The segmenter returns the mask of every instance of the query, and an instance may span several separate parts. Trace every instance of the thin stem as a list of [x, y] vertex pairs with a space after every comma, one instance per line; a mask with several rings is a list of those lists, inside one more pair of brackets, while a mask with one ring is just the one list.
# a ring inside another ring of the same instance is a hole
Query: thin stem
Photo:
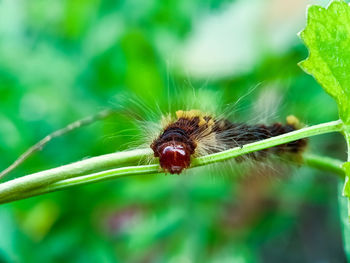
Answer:
[[349, 131], [347, 130], [344, 131], [345, 137], [347, 144], [347, 149], [348, 153], [347, 158], [347, 162], [350, 162], [350, 127], [349, 129], [348, 127]]
[[4, 197], [1, 193], [0, 204], [23, 199], [34, 196], [65, 189], [74, 186], [81, 185], [109, 180], [119, 178], [130, 176], [139, 175], [154, 174], [162, 172], [158, 164], [153, 164], [151, 165], [145, 165], [125, 167], [114, 169], [77, 177], [59, 181], [46, 186], [45, 186], [28, 191], [21, 192], [18, 194], [11, 194]]
[[50, 184], [58, 181], [83, 175], [91, 173], [91, 172], [105, 170], [127, 164], [137, 164], [144, 158], [152, 153], [151, 149], [139, 149], [135, 150], [108, 154], [87, 159], [70, 164], [51, 169], [28, 175], [11, 180], [0, 184], [0, 195], [5, 196], [23, 191], [27, 191], [31, 189]]
[[[95, 170], [97, 165], [99, 169], [104, 167], [109, 168], [113, 165], [120, 165], [121, 163], [138, 161], [151, 153], [150, 149], [142, 149], [132, 152], [125, 152], [100, 156], [57, 168], [29, 175], [0, 184], [0, 203], [13, 201], [40, 194], [70, 187], [74, 185], [78, 185], [126, 176], [161, 172], [158, 164], [150, 165], [126, 167], [100, 172], [78, 177], [77, 176], [84, 174], [83, 170], [87, 173], [88, 170]], [[216, 162], [223, 161], [249, 153], [304, 138], [316, 135], [339, 131], [342, 129], [342, 122], [339, 120], [309, 127], [271, 138], [245, 145], [242, 148], [238, 147], [225, 151], [201, 157], [192, 160], [192, 167], [200, 166]], [[332, 167], [337, 170], [335, 163], [330, 162], [324, 167]], [[316, 160], [310, 163], [316, 165]]]
[[[343, 186], [343, 196], [348, 197], [348, 218], [350, 222], [350, 204], [349, 197], [350, 199], [349, 192], [349, 184], [350, 176], [349, 172], [348, 167], [343, 166], [346, 172], [344, 185]], [[348, 152], [347, 157], [347, 161], [346, 165], [348, 165], [350, 161], [350, 125], [348, 124], [347, 124], [343, 126], [343, 134], [344, 134], [347, 145], [347, 150]]]
[[327, 157], [310, 154], [306, 154], [303, 156], [303, 160], [305, 165], [319, 170], [333, 173], [339, 175], [340, 179], [345, 179], [345, 172], [342, 167], [342, 166], [344, 162], [340, 160]]
[[105, 110], [96, 114], [74, 122], [61, 129], [58, 130], [48, 135], [31, 147], [25, 152], [16, 160], [8, 167], [0, 173], [0, 179], [4, 178], [8, 174], [20, 165], [31, 156], [35, 153], [39, 151], [48, 143], [53, 139], [61, 136], [79, 128], [93, 123], [99, 120], [107, 118], [116, 112], [112, 110]]

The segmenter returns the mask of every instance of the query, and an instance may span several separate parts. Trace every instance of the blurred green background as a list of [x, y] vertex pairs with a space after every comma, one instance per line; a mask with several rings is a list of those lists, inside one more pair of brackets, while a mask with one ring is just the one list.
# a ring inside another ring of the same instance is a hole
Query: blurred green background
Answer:
[[[312, 2], [324, 5], [326, 1], [288, 0], [166, 0], [162, 1], [56, 0], [0, 0], [0, 169], [4, 169], [30, 146], [49, 133], [71, 122], [109, 107], [148, 108], [140, 113], [142, 118], [154, 120], [159, 108], [163, 111], [185, 108], [189, 105], [203, 104], [215, 108], [224, 108], [248, 93], [237, 107], [236, 118], [252, 123], [282, 121], [291, 113], [308, 125], [337, 119], [336, 106], [313, 79], [298, 68], [297, 63], [307, 56], [307, 51], [296, 35], [305, 25], [306, 6]], [[0, 206], [0, 262], [345, 262], [338, 212], [338, 180], [335, 176], [305, 167], [291, 167], [276, 175], [275, 163], [261, 171], [259, 167], [233, 169], [220, 163], [219, 169], [197, 168], [178, 176], [162, 175], [132, 177], [85, 186]], [[126, 149], [135, 145], [134, 138], [143, 138], [138, 124], [121, 114], [110, 119], [92, 125], [55, 140], [9, 175], [9, 179], [79, 160], [84, 158]], [[341, 136], [332, 134], [312, 138], [308, 151], [333, 157], [345, 159], [345, 146]]]

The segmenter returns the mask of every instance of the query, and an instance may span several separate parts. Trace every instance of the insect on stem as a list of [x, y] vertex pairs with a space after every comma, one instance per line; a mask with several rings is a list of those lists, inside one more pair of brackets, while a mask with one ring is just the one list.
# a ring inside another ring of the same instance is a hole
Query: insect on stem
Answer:
[[[297, 130], [299, 125], [299, 120], [293, 116], [288, 116], [286, 124], [276, 123], [269, 125], [259, 124], [253, 125], [249, 125], [242, 123], [234, 123], [227, 119], [214, 117], [198, 110], [182, 111], [176, 111], [176, 118], [167, 123], [160, 135], [152, 142], [151, 147], [154, 152], [154, 156], [159, 158], [160, 166], [167, 172], [174, 174], [179, 174], [191, 165], [191, 157], [198, 157], [238, 147], [242, 149], [244, 145], [273, 137]], [[263, 160], [266, 155], [273, 154], [279, 154], [290, 153], [296, 155], [300, 155], [304, 150], [307, 144], [307, 139], [303, 138], [254, 153], [249, 154], [246, 156], [256, 160]], [[237, 158], [238, 162], [243, 158]]]

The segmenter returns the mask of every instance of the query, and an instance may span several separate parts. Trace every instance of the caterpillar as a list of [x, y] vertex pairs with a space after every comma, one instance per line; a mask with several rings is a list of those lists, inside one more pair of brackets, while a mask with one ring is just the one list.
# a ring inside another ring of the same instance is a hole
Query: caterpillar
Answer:
[[[176, 118], [172, 120], [169, 116], [164, 122], [163, 129], [158, 136], [153, 141], [150, 146], [153, 151], [155, 157], [159, 158], [160, 165], [163, 170], [172, 174], [179, 174], [185, 169], [190, 167], [192, 157], [196, 157], [225, 150], [236, 147], [241, 147], [246, 144], [273, 137], [296, 130], [299, 122], [297, 118], [293, 116], [288, 116], [286, 124], [276, 123], [269, 125], [260, 124], [254, 125], [249, 125], [242, 123], [234, 123], [227, 119], [223, 118], [216, 118], [210, 115], [197, 110], [184, 111], [180, 110], [176, 112]], [[264, 158], [269, 154], [281, 154], [285, 153], [298, 154], [302, 153], [307, 144], [307, 139], [301, 139], [284, 144], [249, 154], [248, 157], [257, 160]]]

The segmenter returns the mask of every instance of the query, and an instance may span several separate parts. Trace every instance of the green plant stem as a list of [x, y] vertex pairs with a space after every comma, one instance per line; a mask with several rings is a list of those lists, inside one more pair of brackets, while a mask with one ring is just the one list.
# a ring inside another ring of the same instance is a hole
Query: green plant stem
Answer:
[[344, 135], [345, 133], [345, 137], [347, 144], [347, 149], [348, 153], [347, 158], [347, 162], [350, 162], [350, 128], [348, 127], [349, 130], [345, 130]]
[[97, 171], [105, 170], [117, 167], [121, 165], [129, 164], [130, 165], [137, 164], [152, 153], [151, 149], [138, 149], [129, 151], [115, 153], [94, 157], [80, 161], [66, 165], [32, 174], [17, 178], [0, 184], [0, 195], [5, 196], [23, 191], [27, 191], [41, 186], [46, 185], [62, 180], [79, 176]]
[[19, 194], [4, 196], [6, 197], [1, 196], [0, 200], [0, 204], [14, 201], [24, 199], [30, 197], [39, 195], [64, 189], [79, 185], [81, 185], [109, 180], [119, 178], [130, 176], [151, 174], [162, 173], [158, 164], [153, 164], [151, 165], [145, 165], [125, 167], [99, 172], [87, 175], [63, 180], [53, 183], [49, 185], [38, 188], [28, 191], [20, 192]]
[[345, 179], [345, 172], [342, 167], [342, 166], [344, 162], [340, 160], [327, 157], [310, 154], [304, 154], [303, 159], [303, 161], [305, 165], [319, 170], [333, 173], [338, 175], [341, 179]]
[[[130, 176], [163, 173], [160, 168], [158, 164], [151, 164], [153, 165], [148, 165], [125, 167], [119, 168], [77, 177], [59, 181], [47, 186], [45, 186], [29, 191], [20, 193], [20, 194], [8, 196], [0, 199], [0, 204], [14, 201], [48, 193], [69, 188], [75, 186], [82, 185], [104, 181], [119, 178]], [[341, 167], [343, 162], [339, 160], [321, 156], [306, 154], [303, 159], [305, 165], [314, 168], [324, 171], [328, 171], [339, 175], [343, 180], [345, 175], [344, 171]]]
[[16, 160], [8, 167], [0, 173], [0, 180], [8, 174], [15, 169], [25, 161], [36, 152], [40, 151], [45, 145], [55, 138], [56, 138], [73, 131], [81, 127], [89, 125], [99, 120], [106, 119], [117, 112], [114, 110], [103, 110], [95, 115], [87, 117], [83, 119], [74, 122], [61, 129], [58, 130], [46, 136], [41, 140], [37, 143], [31, 147], [25, 152]]
[[[18, 178], [4, 183], [0, 184], [0, 203], [4, 203], [25, 198], [31, 196], [66, 188], [77, 185], [126, 176], [161, 172], [158, 164], [149, 165], [125, 167], [109, 170], [110, 166], [134, 162], [138, 162], [151, 153], [150, 149], [142, 149], [131, 151], [105, 155], [88, 159], [78, 162]], [[245, 145], [242, 148], [238, 147], [225, 151], [193, 159], [192, 162], [192, 167], [200, 166], [216, 162], [223, 161], [249, 153], [311, 136], [334, 132], [342, 130], [342, 122], [338, 120], [305, 128], [264, 140]], [[336, 166], [339, 165], [329, 161], [324, 167], [333, 167], [332, 169], [337, 170]], [[100, 172], [91, 174], [86, 172], [98, 169], [108, 170]], [[315, 159], [311, 164], [316, 165]], [[320, 167], [320, 159], [317, 166]]]

